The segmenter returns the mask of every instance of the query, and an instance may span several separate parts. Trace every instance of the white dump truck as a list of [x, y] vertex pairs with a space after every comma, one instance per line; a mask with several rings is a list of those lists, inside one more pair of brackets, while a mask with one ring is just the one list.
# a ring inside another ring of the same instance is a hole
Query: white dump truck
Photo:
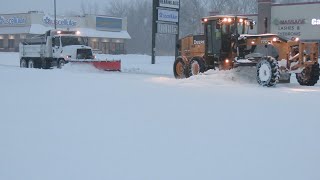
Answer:
[[86, 45], [86, 38], [79, 35], [82, 34], [78, 31], [69, 31], [53, 30], [49, 30], [45, 34], [31, 38], [27, 39], [19, 45], [20, 61], [20, 67], [25, 68], [39, 68], [48, 69], [52, 67], [56, 66], [60, 69], [65, 63], [72, 62], [87, 62], [94, 61], [94, 56], [92, 52], [92, 48]]

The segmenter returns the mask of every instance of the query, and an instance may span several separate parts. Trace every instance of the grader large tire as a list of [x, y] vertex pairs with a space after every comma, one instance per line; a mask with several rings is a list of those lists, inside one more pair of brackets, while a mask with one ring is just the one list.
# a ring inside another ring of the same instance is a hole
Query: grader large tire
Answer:
[[277, 60], [272, 57], [265, 57], [267, 58], [262, 58], [257, 65], [257, 80], [260, 85], [268, 87], [272, 87], [276, 85], [279, 80], [280, 74], [279, 68]]
[[188, 78], [189, 76], [187, 72], [187, 65], [183, 60], [182, 58], [177, 58], [174, 63], [173, 70], [175, 78], [178, 79]]
[[203, 59], [201, 58], [193, 58], [190, 62], [188, 68], [188, 73], [189, 77], [197, 75], [201, 73], [204, 73], [206, 68], [205, 65], [205, 63]]
[[305, 68], [301, 73], [297, 73], [296, 76], [298, 83], [303, 86], [313, 86], [318, 83], [320, 72], [319, 64], [317, 63], [310, 67]]

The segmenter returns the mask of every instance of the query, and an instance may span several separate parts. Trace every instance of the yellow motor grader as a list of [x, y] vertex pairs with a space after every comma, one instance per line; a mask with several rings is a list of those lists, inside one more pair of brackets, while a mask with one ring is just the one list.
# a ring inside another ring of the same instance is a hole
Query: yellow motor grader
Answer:
[[173, 71], [176, 78], [185, 78], [202, 73], [210, 69], [228, 70], [242, 66], [255, 66], [257, 69], [257, 81], [260, 85], [269, 87], [274, 86], [279, 82], [289, 83], [291, 74], [295, 73], [298, 81], [300, 85], [309, 86], [313, 86], [318, 82], [320, 70], [318, 60], [318, 43], [308, 42], [302, 42], [297, 38], [287, 39], [274, 34], [266, 34], [250, 35], [246, 32], [253, 28], [254, 22], [246, 17], [240, 16], [211, 16], [201, 19], [204, 26], [204, 35], [190, 35], [181, 39], [177, 45], [179, 55], [174, 63]]

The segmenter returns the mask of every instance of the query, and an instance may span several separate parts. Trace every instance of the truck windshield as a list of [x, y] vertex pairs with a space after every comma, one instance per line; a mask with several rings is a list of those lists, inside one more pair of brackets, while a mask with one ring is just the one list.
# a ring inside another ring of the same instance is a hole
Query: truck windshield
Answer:
[[80, 37], [66, 36], [61, 36], [61, 41], [63, 48], [64, 46], [75, 45], [86, 45], [85, 40], [84, 42], [84, 38]]

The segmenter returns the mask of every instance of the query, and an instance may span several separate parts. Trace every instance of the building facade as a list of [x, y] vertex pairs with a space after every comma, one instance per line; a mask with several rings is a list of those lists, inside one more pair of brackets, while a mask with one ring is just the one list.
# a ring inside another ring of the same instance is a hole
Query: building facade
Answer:
[[258, 0], [258, 14], [254, 15], [257, 20], [257, 30], [252, 33], [260, 33], [258, 34], [267, 33], [273, 33], [290, 39], [294, 37], [297, 37], [304, 41], [308, 41], [317, 42], [320, 44], [320, 2], [291, 3], [287, 4], [278, 4], [272, 3], [272, 0]]
[[[92, 47], [97, 53], [116, 54], [125, 54], [126, 52], [125, 41], [131, 38], [127, 31], [127, 19], [102, 16], [90, 15], [86, 15], [84, 16], [72, 16], [68, 17], [64, 16], [57, 16], [56, 25], [57, 23], [57, 29], [66, 30], [75, 30], [80, 31], [82, 37], [88, 37], [88, 45]], [[42, 12], [32, 11], [26, 13], [6, 14], [0, 15], [0, 52], [15, 52], [19, 50], [19, 43], [25, 39], [45, 33], [47, 30], [54, 29], [55, 24], [54, 20], [54, 16], [49, 15]]]

